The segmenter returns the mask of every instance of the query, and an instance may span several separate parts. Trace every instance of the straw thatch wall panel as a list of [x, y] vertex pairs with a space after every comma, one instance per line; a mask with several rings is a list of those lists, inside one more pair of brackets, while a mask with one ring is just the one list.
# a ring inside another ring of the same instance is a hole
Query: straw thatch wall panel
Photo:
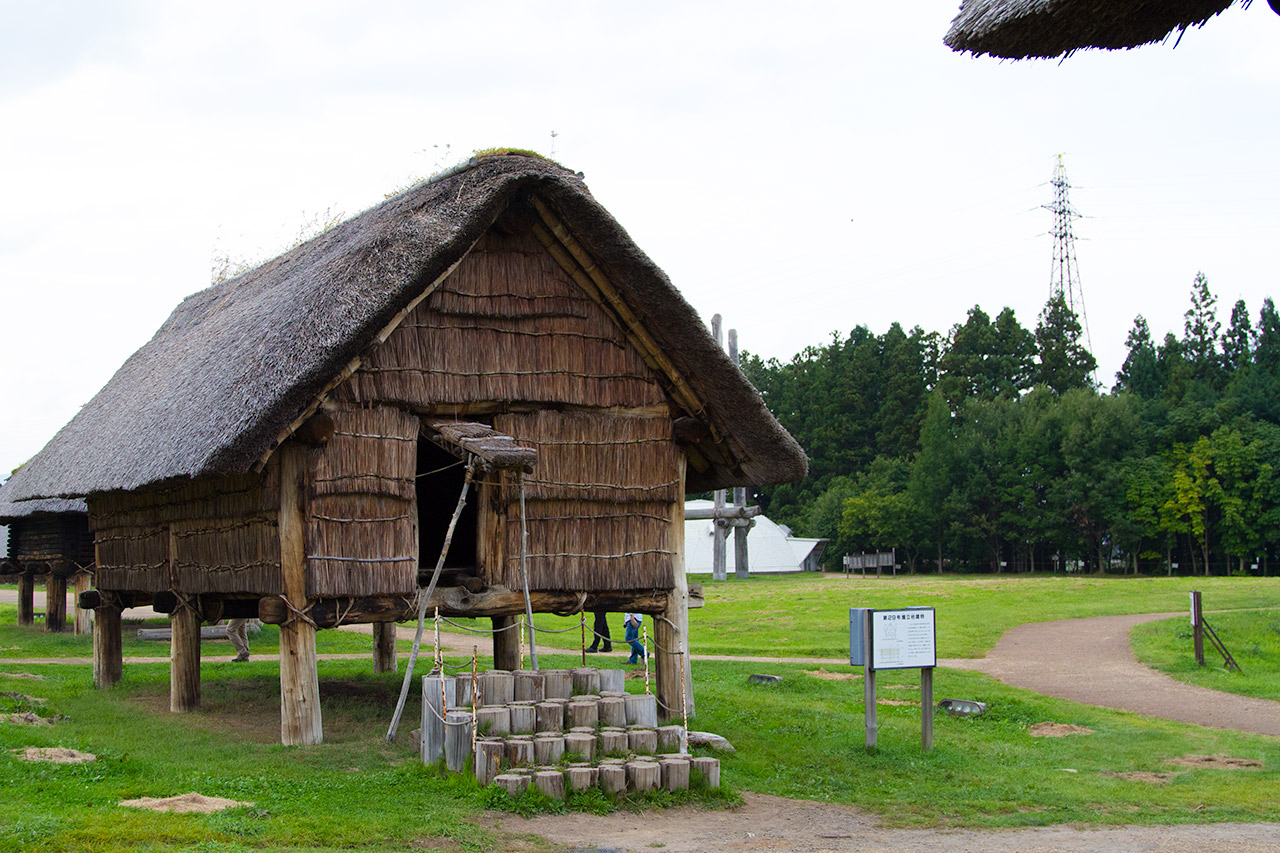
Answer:
[[394, 408], [380, 407], [371, 409], [350, 409], [331, 412], [335, 425], [335, 434], [317, 455], [310, 490], [311, 498], [327, 495], [361, 494], [390, 496], [406, 500], [413, 500], [419, 422], [416, 416]]
[[[531, 413], [511, 413], [494, 416], [494, 428], [538, 450], [538, 461], [534, 474], [525, 478], [530, 587], [542, 590], [603, 590], [671, 586], [674, 548], [671, 504], [683, 500], [678, 475], [678, 454], [667, 419], [543, 410]], [[518, 507], [509, 507], [504, 583], [517, 589], [520, 583]]]
[[120, 526], [141, 526], [202, 518], [240, 518], [264, 512], [275, 512], [279, 502], [279, 482], [276, 466], [269, 466], [263, 474], [246, 474], [131, 492], [113, 492], [88, 498], [91, 528], [98, 531]]
[[412, 593], [416, 582], [417, 540], [415, 485], [419, 424], [418, 417], [392, 407], [334, 410], [335, 434], [317, 455], [310, 490], [306, 536], [309, 595], [359, 595]]
[[515, 438], [522, 444], [536, 448], [539, 459], [534, 474], [526, 478], [526, 498], [536, 500], [577, 500], [671, 502], [683, 500], [678, 474], [678, 449], [671, 437], [671, 421], [665, 418], [625, 417], [611, 414], [573, 413], [545, 410], [529, 413], [513, 413], [494, 416], [494, 429]]
[[[671, 587], [675, 530], [670, 520], [670, 505], [655, 502], [559, 501], [526, 501], [526, 525], [529, 533], [528, 570], [531, 590], [577, 590], [584, 591]], [[513, 589], [521, 588], [520, 535], [517, 506], [507, 527], [506, 568], [503, 583]]]
[[176, 589], [191, 593], [208, 593], [213, 592], [275, 594], [282, 589], [279, 536], [276, 514], [248, 518], [215, 520], [197, 519], [173, 523], [172, 530], [174, 552], [173, 573]]
[[[116, 590], [158, 591], [168, 589], [169, 538], [167, 525], [144, 527], [120, 526], [98, 531], [96, 535], [98, 562], [95, 581], [98, 588]], [[91, 514], [94, 502], [90, 499]]]
[[434, 405], [518, 401], [598, 406], [635, 406], [659, 404], [666, 399], [647, 365], [600, 306], [589, 299], [528, 231], [506, 235], [490, 230], [442, 285], [416, 308], [347, 382], [334, 391], [334, 399], [351, 402], [382, 401], [429, 409]]
[[415, 590], [417, 567], [417, 531], [415, 502], [392, 497], [367, 495], [330, 495], [313, 499], [310, 505], [306, 536], [308, 572], [308, 595], [343, 595], [412, 594]]
[[[88, 498], [88, 509], [101, 563], [96, 580], [98, 588], [155, 592], [172, 588], [187, 592], [243, 592], [276, 593], [280, 588], [278, 536], [275, 525], [279, 501], [278, 470], [270, 465], [263, 474], [247, 474], [131, 492], [114, 492]], [[170, 532], [176, 544], [172, 569], [170, 565]]]

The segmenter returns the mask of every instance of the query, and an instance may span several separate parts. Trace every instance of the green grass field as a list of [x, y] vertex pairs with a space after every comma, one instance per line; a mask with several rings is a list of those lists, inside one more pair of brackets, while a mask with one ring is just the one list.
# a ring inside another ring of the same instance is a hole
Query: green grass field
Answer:
[[[0, 713], [23, 711], [66, 717], [47, 728], [0, 723], [0, 851], [118, 849], [241, 851], [323, 849], [537, 850], [537, 842], [500, 836], [481, 818], [490, 799], [474, 785], [421, 766], [406, 744], [382, 741], [403, 674], [372, 675], [368, 659], [321, 661], [324, 745], [290, 749], [278, 745], [278, 665], [269, 659], [231, 666], [214, 660], [230, 652], [223, 642], [205, 651], [202, 711], [182, 716], [167, 712], [168, 665], [127, 664], [123, 681], [108, 692], [93, 689], [89, 665], [15, 665], [0, 658]], [[880, 675], [879, 748], [870, 754], [863, 746], [861, 670], [839, 665], [697, 661], [694, 670], [698, 713], [690, 725], [727, 736], [738, 750], [722, 759], [729, 788], [858, 805], [894, 826], [1013, 827], [1028, 825], [1280, 821], [1280, 740], [1157, 720], [1041, 697], [970, 672], [942, 669], [935, 674], [935, 698], [974, 698], [989, 703], [988, 714], [971, 719], [936, 718], [934, 751], [921, 752], [918, 680], [913, 670]], [[1203, 589], [1207, 609], [1277, 606], [1279, 581], [1254, 579], [910, 578], [873, 582], [800, 576], [706, 584], [708, 607], [694, 613], [693, 649], [706, 651], [845, 657], [848, 607], [934, 604], [943, 655], [982, 654], [1006, 627], [1025, 621], [1107, 613], [1181, 611], [1189, 588]], [[1209, 615], [1247, 671], [1275, 658], [1276, 611]], [[119, 800], [191, 792], [255, 803], [215, 815], [163, 815], [120, 808]], [[14, 607], [0, 607], [0, 655], [36, 656], [76, 639], [13, 625]], [[29, 746], [64, 746], [98, 754], [93, 764], [63, 766], [20, 761], [14, 751]], [[1190, 769], [1172, 762], [1189, 754], [1235, 756], [1261, 762], [1258, 770]], [[1026, 729], [1039, 721], [1087, 726], [1093, 734], [1034, 739]], [[320, 632], [321, 648], [369, 652], [368, 636]], [[1146, 626], [1177, 656], [1182, 619]], [[556, 654], [545, 640], [544, 667], [574, 665], [577, 655]], [[778, 686], [752, 686], [745, 677], [755, 671], [781, 675]], [[275, 635], [263, 632], [254, 651], [274, 652]], [[404, 732], [417, 725], [416, 696], [406, 710]], [[1254, 641], [1237, 632], [1236, 619], [1258, 632]], [[577, 618], [548, 618], [548, 624], [571, 628]], [[598, 797], [573, 807], [596, 810], [606, 805]], [[164, 654], [164, 644], [146, 644], [146, 654]], [[576, 647], [576, 631], [555, 636]]]
[[1195, 663], [1192, 629], [1187, 616], [1136, 626], [1131, 635], [1134, 651], [1139, 660], [1181, 681], [1217, 690], [1272, 700], [1280, 700], [1280, 609], [1206, 613], [1206, 621], [1210, 624], [1240, 667], [1239, 672], [1227, 669], [1222, 656], [1205, 640], [1205, 667]]
[[[695, 576], [691, 580], [702, 583], [707, 606], [690, 611], [691, 650], [696, 654], [848, 658], [848, 610], [852, 607], [896, 608], [914, 604], [936, 607], [939, 657], [982, 657], [1007, 630], [1021, 623], [1131, 613], [1186, 612], [1190, 589], [1203, 591], [1206, 610], [1280, 606], [1280, 578], [1130, 578], [1069, 575], [1013, 576], [904, 576], [882, 579], [801, 574], [715, 581]], [[540, 636], [539, 642], [549, 647], [579, 648], [578, 631], [563, 634]], [[536, 615], [537, 626], [561, 629], [576, 624], [579, 618]], [[621, 616], [614, 614], [612, 630], [616, 641], [621, 636]]]

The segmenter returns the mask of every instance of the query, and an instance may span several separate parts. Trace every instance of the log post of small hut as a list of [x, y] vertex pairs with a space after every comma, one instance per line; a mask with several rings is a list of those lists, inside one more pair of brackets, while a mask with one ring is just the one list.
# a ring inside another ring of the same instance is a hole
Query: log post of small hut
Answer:
[[805, 456], [664, 275], [588, 192], [580, 176], [534, 155], [495, 152], [421, 183], [250, 272], [190, 296], [91, 402], [6, 485], [16, 499], [85, 495], [97, 551], [95, 586], [80, 598], [97, 609], [94, 681], [105, 687], [119, 677], [119, 608], [144, 601], [175, 620], [171, 707], [186, 711], [199, 706], [199, 647], [190, 645], [191, 625], [246, 614], [280, 626], [281, 738], [285, 744], [315, 744], [323, 738], [314, 632], [348, 623], [374, 623], [373, 668], [395, 670], [393, 625], [426, 613], [491, 619], [496, 666], [519, 666], [518, 616], [599, 610], [642, 612], [655, 617], [656, 699], [664, 717], [679, 716], [693, 708], [683, 538], [685, 493], [793, 481], [806, 473]]

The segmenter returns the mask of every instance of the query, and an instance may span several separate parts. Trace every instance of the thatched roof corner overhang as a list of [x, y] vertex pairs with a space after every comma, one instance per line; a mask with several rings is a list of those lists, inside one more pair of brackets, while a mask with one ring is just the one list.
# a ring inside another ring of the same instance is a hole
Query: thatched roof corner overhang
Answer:
[[0, 526], [24, 519], [41, 516], [62, 515], [87, 515], [86, 501], [79, 499], [41, 499], [17, 501], [8, 499], [10, 492], [6, 484], [0, 487]]
[[1189, 27], [1200, 26], [1235, 3], [1247, 8], [1251, 0], [1112, 0], [1102, 3], [1091, 0], [964, 0], [944, 40], [953, 50], [1013, 59], [1062, 57], [1084, 48], [1122, 49], [1163, 41], [1176, 31], [1179, 35]]
[[632, 312], [705, 407], [689, 414], [705, 419], [720, 438], [721, 458], [707, 471], [690, 473], [689, 490], [785, 482], [803, 478], [808, 466], [802, 450], [770, 414], [756, 391], [714, 342], [694, 310], [586, 188], [581, 176], [545, 159], [510, 153], [478, 158], [414, 186], [255, 269], [185, 298], [148, 343], [131, 356], [102, 390], [7, 484], [13, 499], [75, 497], [248, 472], [255, 469], [319, 407], [330, 389], [353, 371], [433, 283], [442, 280], [516, 199], [538, 202], [559, 217], [623, 297]]

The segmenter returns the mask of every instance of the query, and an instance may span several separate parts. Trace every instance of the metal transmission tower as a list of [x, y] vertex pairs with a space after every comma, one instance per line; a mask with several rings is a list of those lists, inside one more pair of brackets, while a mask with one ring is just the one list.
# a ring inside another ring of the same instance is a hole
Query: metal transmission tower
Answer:
[[1050, 298], [1059, 295], [1063, 296], [1067, 305], [1080, 320], [1086, 349], [1092, 351], [1086, 310], [1075, 251], [1075, 237], [1071, 222], [1082, 217], [1071, 205], [1069, 199], [1070, 186], [1063, 161], [1063, 155], [1059, 154], [1051, 183], [1055, 191], [1053, 204], [1041, 206], [1054, 214], [1054, 223], [1051, 233], [1054, 239], [1053, 257], [1050, 280]]

